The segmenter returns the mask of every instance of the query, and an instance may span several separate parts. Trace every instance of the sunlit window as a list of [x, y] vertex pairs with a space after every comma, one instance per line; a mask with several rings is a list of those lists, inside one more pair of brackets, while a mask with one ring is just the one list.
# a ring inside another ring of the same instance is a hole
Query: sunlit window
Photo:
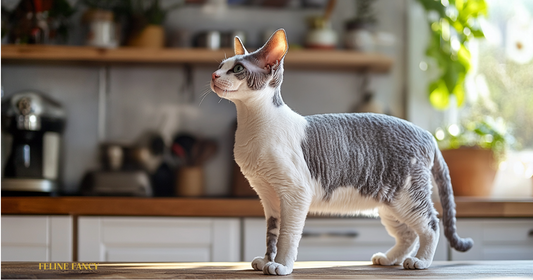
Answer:
[[504, 160], [500, 164], [500, 171], [496, 180], [495, 196], [516, 196], [524, 193], [524, 188], [530, 188], [526, 191], [532, 192], [531, 188], [533, 172], [533, 1], [527, 0], [486, 0], [489, 7], [488, 17], [480, 21], [481, 26], [486, 38], [471, 43], [470, 48], [472, 55], [472, 71], [466, 81], [467, 101], [465, 108], [461, 110], [461, 114], [485, 115], [499, 124], [503, 129], [507, 129], [513, 137], [510, 143], [511, 148]]

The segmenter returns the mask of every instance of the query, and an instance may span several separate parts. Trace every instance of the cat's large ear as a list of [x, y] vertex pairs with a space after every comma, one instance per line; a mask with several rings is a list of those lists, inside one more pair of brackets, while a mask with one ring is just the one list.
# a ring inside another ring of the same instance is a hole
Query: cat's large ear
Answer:
[[284, 29], [278, 29], [270, 38], [267, 43], [263, 46], [259, 52], [264, 60], [265, 64], [271, 66], [281, 62], [285, 56], [289, 48], [287, 39], [286, 34]]
[[239, 37], [236, 36], [234, 40], [234, 47], [235, 55], [243, 55], [248, 54], [248, 52], [245, 48], [242, 42]]

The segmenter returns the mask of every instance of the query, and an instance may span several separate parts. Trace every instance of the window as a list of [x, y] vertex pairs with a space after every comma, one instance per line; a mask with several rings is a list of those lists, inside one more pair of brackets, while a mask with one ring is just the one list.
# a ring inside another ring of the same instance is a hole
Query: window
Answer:
[[516, 196], [524, 193], [524, 188], [529, 188], [528, 192], [533, 192], [533, 117], [533, 1], [527, 0], [486, 0], [489, 7], [488, 17], [480, 22], [481, 27], [485, 34], [486, 39], [476, 41], [470, 45], [473, 66], [472, 71], [466, 81], [467, 105], [461, 110], [461, 114], [475, 114], [489, 116], [506, 126], [514, 139], [511, 144], [511, 150], [500, 165], [500, 169], [496, 181], [495, 196]]

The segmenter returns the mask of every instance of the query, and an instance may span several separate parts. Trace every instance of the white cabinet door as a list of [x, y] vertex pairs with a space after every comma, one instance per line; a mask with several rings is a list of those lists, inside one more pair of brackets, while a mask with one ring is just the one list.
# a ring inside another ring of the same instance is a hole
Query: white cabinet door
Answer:
[[240, 261], [240, 219], [207, 218], [127, 217], [79, 217], [78, 239], [79, 249], [78, 253], [79, 261], [188, 261]]
[[2, 215], [1, 221], [2, 245], [2, 261], [72, 261], [72, 217], [68, 216], [34, 216]]
[[[298, 251], [298, 260], [303, 261], [369, 261], [374, 253], [381, 252], [385, 252], [394, 245], [394, 239], [388, 234], [383, 226], [378, 219], [350, 218], [312, 218], [307, 220]], [[266, 223], [264, 219], [253, 218], [249, 218], [244, 220], [244, 261], [250, 261], [257, 256], [263, 256], [265, 252], [266, 234]], [[443, 236], [439, 242], [434, 260], [447, 260], [447, 249], [445, 239]]]
[[533, 260], [533, 219], [458, 219], [457, 226], [461, 237], [471, 237], [474, 241], [474, 245], [472, 249], [467, 252], [463, 253], [452, 250], [452, 260]]

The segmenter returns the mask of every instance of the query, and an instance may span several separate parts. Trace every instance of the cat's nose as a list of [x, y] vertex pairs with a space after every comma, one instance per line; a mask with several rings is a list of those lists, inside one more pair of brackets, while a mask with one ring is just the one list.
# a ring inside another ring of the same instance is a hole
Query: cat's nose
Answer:
[[212, 75], [212, 79], [214, 80], [220, 77], [219, 75], [216, 75], [216, 72], [213, 72]]

